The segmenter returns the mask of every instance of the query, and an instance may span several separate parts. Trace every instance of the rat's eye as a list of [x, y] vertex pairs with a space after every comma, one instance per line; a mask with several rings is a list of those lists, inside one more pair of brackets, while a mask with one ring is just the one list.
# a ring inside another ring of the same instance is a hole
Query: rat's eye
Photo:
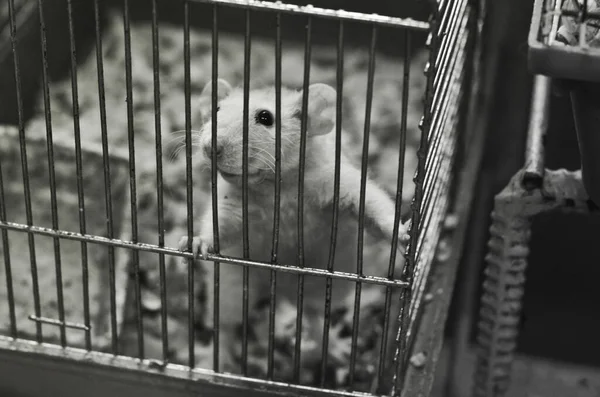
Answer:
[[262, 110], [257, 113], [255, 118], [257, 123], [264, 124], [262, 125], [268, 126], [272, 126], [274, 121], [274, 117], [273, 117], [272, 113], [267, 110]]

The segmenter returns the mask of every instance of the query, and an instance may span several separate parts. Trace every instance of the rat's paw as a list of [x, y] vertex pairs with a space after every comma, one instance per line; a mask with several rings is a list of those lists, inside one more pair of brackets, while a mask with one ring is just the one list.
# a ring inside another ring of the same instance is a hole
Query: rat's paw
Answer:
[[408, 243], [410, 239], [409, 231], [411, 224], [411, 220], [409, 220], [404, 223], [400, 225], [398, 239], [399, 237], [399, 242], [406, 243]]
[[[192, 244], [192, 251], [194, 258], [198, 258], [200, 255], [205, 258], [208, 253], [213, 253], [213, 245], [212, 241], [197, 236], [193, 237]], [[180, 240], [178, 246], [180, 251], [187, 251], [188, 247], [188, 236], [183, 236]]]

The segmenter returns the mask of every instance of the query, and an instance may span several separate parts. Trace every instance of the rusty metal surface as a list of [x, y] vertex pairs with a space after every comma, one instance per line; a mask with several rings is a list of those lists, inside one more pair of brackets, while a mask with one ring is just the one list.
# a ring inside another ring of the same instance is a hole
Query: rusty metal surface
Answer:
[[563, 169], [555, 170], [544, 170], [543, 139], [547, 129], [550, 94], [550, 79], [539, 75], [535, 80], [532, 99], [532, 111], [529, 125], [525, 167], [515, 174], [506, 187], [495, 197], [486, 263], [479, 315], [477, 339], [478, 349], [476, 368], [472, 393], [477, 397], [504, 396], [510, 386], [512, 368], [517, 342], [524, 293], [525, 273], [528, 263], [531, 228], [534, 217], [540, 213], [557, 210], [584, 213], [596, 212], [597, 208], [590, 200], [583, 183], [581, 171], [570, 172]]
[[548, 211], [559, 210], [582, 213], [597, 212], [597, 208], [591, 207], [582, 182], [580, 171], [571, 172], [562, 170], [546, 170], [542, 188], [527, 191], [523, 186], [524, 171], [518, 172], [503, 191], [496, 196], [490, 231], [489, 250], [486, 260], [485, 278], [479, 318], [477, 339], [479, 347], [473, 396], [479, 397], [500, 396], [505, 395], [510, 385], [511, 372], [517, 341], [524, 289], [525, 275], [529, 250], [528, 244], [531, 233], [531, 224], [535, 215]]
[[335, 10], [318, 7], [311, 5], [301, 6], [289, 4], [285, 4], [279, 1], [275, 2], [255, 0], [192, 0], [192, 1], [236, 7], [253, 10], [266, 11], [271, 11], [309, 16], [316, 16], [322, 18], [330, 18], [336, 20], [342, 20], [373, 23], [384, 26], [402, 27], [419, 31], [425, 31], [429, 29], [429, 25], [427, 22], [419, 21], [409, 18], [401, 18], [391, 17], [374, 14], [367, 14], [342, 10]]
[[543, 182], [544, 172], [544, 138], [547, 130], [549, 115], [551, 79], [544, 76], [539, 75], [535, 77], [531, 106], [526, 149], [523, 182], [526, 189], [540, 188]]

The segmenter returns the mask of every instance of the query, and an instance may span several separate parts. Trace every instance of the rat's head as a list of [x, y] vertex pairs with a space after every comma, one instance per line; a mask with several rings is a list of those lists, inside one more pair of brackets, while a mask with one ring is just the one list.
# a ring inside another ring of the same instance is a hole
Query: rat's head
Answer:
[[[248, 119], [248, 184], [255, 184], [267, 180], [273, 180], [275, 175], [276, 123], [276, 94], [274, 86], [270, 88], [251, 90], [249, 94]], [[217, 83], [217, 132], [216, 151], [217, 167], [222, 176], [231, 181], [241, 182], [243, 160], [244, 96], [243, 90], [238, 88], [234, 89], [225, 80], [219, 79]], [[303, 93], [291, 90], [281, 87], [281, 174], [297, 169], [298, 165], [301, 133], [302, 105]], [[307, 141], [317, 136], [328, 134], [333, 128], [336, 93], [332, 87], [324, 84], [311, 84], [308, 89], [307, 124]], [[212, 113], [209, 109], [208, 114], [200, 132], [199, 144], [202, 154], [210, 163], [212, 155]], [[212, 96], [212, 82], [208, 82], [201, 95], [201, 100], [211, 110]]]

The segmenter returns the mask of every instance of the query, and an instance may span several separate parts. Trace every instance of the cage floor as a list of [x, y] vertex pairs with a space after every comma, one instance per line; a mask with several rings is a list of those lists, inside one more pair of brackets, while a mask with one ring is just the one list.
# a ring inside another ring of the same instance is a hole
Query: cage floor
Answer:
[[[182, 131], [185, 127], [185, 112], [183, 49], [183, 29], [162, 24], [159, 33], [161, 122], [163, 152], [165, 239], [166, 247], [176, 247], [178, 239], [187, 232], [185, 162]], [[154, 90], [150, 23], [135, 22], [131, 27], [133, 111], [139, 242], [157, 244], [156, 154]], [[371, 175], [392, 193], [396, 188], [402, 101], [402, 59], [378, 56], [376, 61], [369, 161]], [[125, 54], [122, 17], [114, 13], [103, 37], [104, 87], [106, 91], [107, 133], [110, 147], [124, 149], [128, 143], [128, 122], [126, 105]], [[368, 59], [368, 50], [349, 48], [345, 51], [344, 74], [344, 111], [345, 147], [355, 160], [360, 158], [364, 125]], [[188, 342], [187, 337], [187, 274], [185, 265], [180, 258], [166, 257], [169, 361], [187, 365]], [[159, 262], [157, 254], [141, 251], [139, 259], [142, 272], [142, 301], [146, 358], [163, 359], [160, 325]], [[415, 54], [411, 67], [407, 146], [404, 173], [403, 199], [407, 204], [412, 197], [414, 187], [412, 179], [416, 168], [416, 149], [419, 138], [418, 123], [421, 117], [425, 78], [422, 72], [426, 61], [425, 53]], [[77, 69], [81, 133], [87, 140], [99, 142], [101, 135], [96, 58], [93, 53]], [[191, 33], [191, 85], [192, 101], [211, 77], [211, 32], [198, 30]], [[243, 37], [222, 33], [219, 39], [219, 76], [234, 85], [241, 85], [243, 78]], [[274, 42], [256, 38], [252, 42], [251, 69], [251, 87], [274, 82]], [[55, 127], [73, 128], [71, 81], [55, 82], [50, 89], [52, 101], [52, 122]], [[302, 43], [285, 42], [283, 46], [283, 85], [299, 89], [302, 85], [304, 48]], [[336, 50], [333, 46], [314, 46], [311, 67], [311, 82], [323, 82], [335, 85]], [[196, 366], [212, 368], [212, 349], [209, 341], [203, 340], [203, 308], [212, 302], [204, 296], [203, 279], [198, 277], [196, 289], [197, 325]], [[121, 338], [122, 353], [137, 357], [136, 321], [130, 301], [129, 314]], [[196, 214], [202, 210], [208, 188], [203, 171], [195, 165], [194, 172], [194, 210]], [[376, 242], [365, 248], [365, 261], [371, 261], [375, 273], [387, 267], [387, 260], [382, 259], [382, 246]], [[27, 126], [29, 135], [45, 134], [44, 107], [40, 96], [39, 113]], [[378, 292], [365, 292], [364, 299], [373, 301], [373, 316], [381, 316], [385, 290], [381, 288]], [[366, 373], [368, 377], [378, 354], [375, 344], [363, 341]], [[348, 364], [338, 362], [332, 386], [343, 386]], [[254, 352], [262, 362], [256, 366], [254, 376], [264, 376], [265, 350], [255, 345]], [[253, 319], [256, 332], [264, 332], [267, 316], [259, 314]], [[339, 335], [348, 343], [348, 322], [339, 322]], [[302, 376], [305, 384], [315, 383], [314, 373], [308, 371]], [[192, 129], [198, 128], [200, 120], [198, 112], [192, 114]], [[279, 322], [294, 316], [282, 312], [277, 318]], [[284, 353], [281, 359], [283, 367], [291, 365], [290, 361]], [[374, 329], [367, 338], [377, 337]]]

